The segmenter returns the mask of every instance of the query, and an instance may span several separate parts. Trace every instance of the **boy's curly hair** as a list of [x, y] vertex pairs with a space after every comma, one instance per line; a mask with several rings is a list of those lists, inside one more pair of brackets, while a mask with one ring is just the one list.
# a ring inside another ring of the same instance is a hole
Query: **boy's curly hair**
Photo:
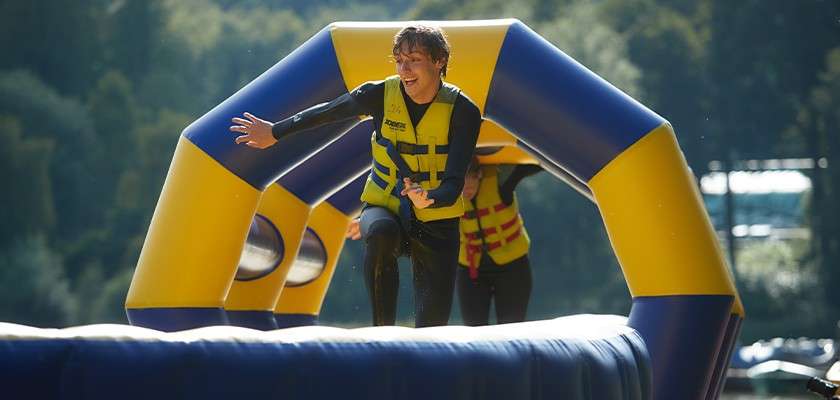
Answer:
[[450, 46], [445, 34], [440, 28], [423, 25], [411, 25], [402, 29], [395, 35], [392, 52], [394, 57], [398, 56], [402, 52], [405, 47], [409, 52], [417, 50], [428, 53], [433, 62], [444, 61], [441, 71], [441, 76], [445, 77], [450, 56]]

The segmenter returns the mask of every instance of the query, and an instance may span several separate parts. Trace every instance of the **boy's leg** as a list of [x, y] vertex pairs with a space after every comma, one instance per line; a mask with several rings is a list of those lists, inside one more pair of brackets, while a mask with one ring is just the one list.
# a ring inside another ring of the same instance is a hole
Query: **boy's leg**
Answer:
[[489, 321], [489, 313], [492, 291], [492, 286], [485, 282], [480, 273], [478, 279], [474, 280], [469, 276], [469, 269], [464, 267], [459, 267], [456, 274], [456, 284], [462, 318], [466, 326], [476, 326], [487, 325]]
[[397, 259], [401, 252], [401, 242], [403, 234], [397, 217], [388, 210], [382, 207], [370, 206], [363, 210], [360, 217], [360, 230], [365, 243], [364, 266], [365, 281], [371, 302], [373, 326], [395, 325], [397, 300], [399, 284], [399, 272], [397, 266]]
[[416, 319], [415, 327], [446, 325], [449, 320], [452, 304], [456, 269], [458, 264], [459, 244], [458, 218], [449, 219], [416, 224], [421, 226], [414, 226], [409, 240], [413, 271]]
[[497, 320], [499, 324], [506, 323], [521, 322], [525, 320], [532, 286], [532, 279], [528, 256], [524, 256], [502, 267], [504, 270], [500, 276], [495, 280], [495, 290], [494, 297]]

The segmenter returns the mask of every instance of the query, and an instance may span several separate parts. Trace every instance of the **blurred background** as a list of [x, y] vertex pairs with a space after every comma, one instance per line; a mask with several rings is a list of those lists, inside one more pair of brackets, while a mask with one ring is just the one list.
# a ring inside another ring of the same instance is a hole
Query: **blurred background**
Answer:
[[[47, 1], [0, 1], [0, 172], [5, 182], [0, 194], [0, 321], [47, 327], [100, 323], [127, 323], [122, 305], [179, 134], [187, 125], [258, 76], [330, 22], [344, 20], [377, 20], [518, 18], [574, 58], [670, 121], [697, 181], [723, 248], [727, 254], [748, 314], [740, 336], [742, 345], [776, 337], [836, 339], [840, 314], [840, 77], [840, 0], [589, 0], [289, 0], [181, 0], [157, 1], [103, 0]], [[580, 313], [629, 313], [630, 297], [595, 205], [544, 172], [523, 182], [517, 191], [532, 244], [531, 256], [535, 282], [528, 320]], [[320, 318], [325, 325], [368, 326], [370, 311], [361, 273], [361, 245], [347, 243]], [[401, 282], [400, 324], [413, 325], [410, 271], [406, 262]], [[452, 322], [461, 321], [456, 305]]]

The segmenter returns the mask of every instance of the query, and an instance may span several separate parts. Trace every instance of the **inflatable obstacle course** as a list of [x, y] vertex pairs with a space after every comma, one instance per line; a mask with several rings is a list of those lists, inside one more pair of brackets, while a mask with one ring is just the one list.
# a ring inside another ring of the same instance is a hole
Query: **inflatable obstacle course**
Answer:
[[[44, 389], [68, 398], [110, 397], [119, 388], [129, 395], [166, 386], [156, 397], [211, 398], [210, 387], [225, 395], [333, 397], [469, 398], [664, 399], [717, 399], [744, 311], [697, 189], [669, 123], [560, 51], [518, 20], [432, 22], [446, 30], [454, 52], [447, 80], [462, 88], [476, 103], [486, 119], [479, 140], [481, 159], [487, 163], [538, 163], [597, 204], [634, 301], [629, 319], [593, 316], [480, 328], [367, 328], [339, 334], [335, 328], [303, 327], [277, 331], [277, 327], [315, 324], [342, 241], [339, 234], [359, 209], [358, 194], [370, 168], [369, 139], [374, 128], [368, 121], [346, 120], [293, 135], [271, 149], [259, 151], [235, 144], [227, 129], [230, 119], [247, 111], [270, 120], [280, 120], [308, 106], [338, 97], [364, 82], [394, 74], [389, 58], [392, 37], [405, 23], [332, 23], [258, 78], [186, 128], [181, 136], [127, 297], [126, 308], [131, 324], [155, 329], [138, 336], [114, 329], [80, 335], [7, 334], [3, 344], [6, 357], [41, 379]], [[4, 382], [15, 394], [37, 389], [22, 378]], [[54, 359], [51, 368], [37, 369], [35, 360]], [[79, 377], [74, 367], [96, 364]], [[221, 326], [230, 324], [259, 329], [265, 332]]]

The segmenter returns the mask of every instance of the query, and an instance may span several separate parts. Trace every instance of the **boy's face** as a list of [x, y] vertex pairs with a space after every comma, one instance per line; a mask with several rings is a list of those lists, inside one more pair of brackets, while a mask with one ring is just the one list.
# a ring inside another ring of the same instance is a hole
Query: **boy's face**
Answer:
[[477, 193], [479, 186], [482, 172], [478, 171], [473, 173], [469, 173], [465, 176], [465, 180], [463, 189], [462, 193], [463, 197], [466, 201], [470, 201], [474, 198]]
[[440, 72], [444, 64], [444, 60], [432, 61], [428, 52], [424, 49], [419, 47], [409, 48], [408, 45], [404, 45], [398, 54], [394, 54], [396, 66], [396, 71], [400, 78], [407, 94], [416, 102], [425, 103], [429, 102], [434, 99], [440, 84]]

